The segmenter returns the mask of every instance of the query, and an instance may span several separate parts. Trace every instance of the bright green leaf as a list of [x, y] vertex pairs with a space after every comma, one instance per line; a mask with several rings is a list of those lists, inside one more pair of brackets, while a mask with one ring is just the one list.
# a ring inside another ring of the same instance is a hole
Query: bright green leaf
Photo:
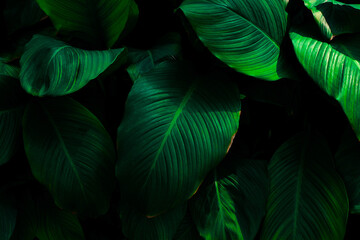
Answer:
[[22, 95], [24, 95], [18, 80], [8, 76], [0, 75], [0, 165], [4, 164], [11, 158], [13, 154], [16, 149], [16, 145], [20, 136], [21, 128], [21, 120], [23, 109]]
[[84, 50], [72, 47], [62, 42], [49, 37], [39, 35], [35, 35], [32, 39], [26, 46], [26, 50], [20, 61], [21, 66], [20, 78], [22, 86], [28, 93], [37, 96], [51, 95], [52, 96], [59, 96], [72, 93], [82, 88], [91, 80], [97, 77], [116, 61], [125, 62], [125, 53], [124, 48], [101, 51], [92, 51]]
[[13, 205], [8, 197], [2, 193], [0, 193], [0, 239], [5, 240], [9, 240], [15, 228], [17, 214], [17, 210]]
[[134, 4], [133, 0], [96, 0], [92, 1], [80, 0], [36, 0], [42, 9], [51, 19], [57, 29], [70, 34], [91, 43], [97, 47], [103, 47], [110, 48], [117, 40], [124, 29], [129, 15], [130, 7]]
[[184, 202], [192, 196], [209, 171], [220, 162], [227, 152], [238, 127], [240, 115], [240, 95], [236, 85], [230, 82], [222, 81], [221, 76], [201, 75], [187, 65], [171, 62], [164, 62], [155, 67], [152, 71], [144, 75], [135, 82], [128, 96], [123, 122], [119, 126], [117, 139], [119, 156], [116, 172], [124, 197], [146, 215], [156, 215]]
[[353, 33], [360, 32], [360, 4], [346, 4], [338, 1], [330, 0], [304, 0], [306, 6], [311, 10], [315, 20], [320, 28], [322, 33], [326, 39], [331, 40], [336, 36], [341, 34], [348, 33]]
[[353, 127], [358, 138], [360, 139], [360, 94], [359, 90], [360, 78], [360, 34], [349, 36], [344, 36], [340, 39], [335, 39], [331, 44], [320, 41], [318, 37], [314, 36], [309, 33], [297, 28], [292, 28], [290, 35], [295, 51], [297, 57], [307, 72], [318, 85], [328, 94], [336, 99], [341, 105], [345, 113]]
[[277, 80], [286, 76], [284, 63], [280, 59], [280, 47], [286, 31], [287, 19], [287, 14], [285, 11], [285, 4], [283, 0], [236, 0], [232, 1], [212, 0], [185, 0], [180, 7], [203, 43], [218, 58], [237, 71], [252, 76], [268, 80]]
[[340, 145], [336, 153], [335, 158], [336, 167], [342, 177], [344, 181], [346, 186], [349, 199], [350, 212], [360, 214], [360, 144], [357, 140], [350, 128], [344, 134], [341, 140]]
[[174, 236], [178, 227], [186, 213], [186, 204], [183, 204], [160, 215], [152, 218], [148, 218], [140, 213], [134, 209], [128, 206], [121, 211], [120, 215], [122, 222], [122, 226], [124, 235], [129, 239], [134, 240], [142, 240], [146, 239], [153, 240], [171, 240]]
[[25, 150], [31, 167], [32, 172], [36, 179], [47, 187], [52, 195], [57, 205], [62, 208], [80, 212], [86, 215], [97, 215], [106, 213], [109, 207], [110, 197], [113, 189], [114, 179], [114, 165], [115, 153], [113, 144], [111, 138], [98, 119], [82, 105], [70, 98], [51, 98], [29, 104], [25, 112], [23, 122], [23, 129]]
[[270, 180], [270, 193], [267, 205], [267, 212], [263, 228], [261, 239], [270, 240], [289, 239], [339, 240], [343, 238], [345, 233], [349, 206], [345, 186], [342, 180], [335, 170], [334, 166], [333, 157], [325, 139], [318, 135], [307, 133], [300, 133], [284, 143], [275, 153], [271, 159], [268, 168]]
[[259, 229], [262, 219], [265, 215], [266, 207], [266, 201], [268, 193], [267, 165], [266, 161], [240, 159], [226, 158], [224, 164], [228, 161], [233, 161], [229, 166], [220, 165], [211, 176], [212, 182], [203, 189], [200, 188], [199, 192], [194, 197], [191, 207], [193, 219], [196, 224], [201, 236], [208, 240], [217, 239], [217, 240], [238, 239], [253, 240]]

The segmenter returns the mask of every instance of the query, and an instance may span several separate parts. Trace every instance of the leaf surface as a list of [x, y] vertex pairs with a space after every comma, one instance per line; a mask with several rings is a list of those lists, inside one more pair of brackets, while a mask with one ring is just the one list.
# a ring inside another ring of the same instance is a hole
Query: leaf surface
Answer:
[[125, 62], [125, 52], [123, 48], [110, 50], [98, 51], [83, 50], [78, 48], [71, 47], [71, 46], [47, 36], [35, 35], [26, 46], [26, 49], [20, 60], [21, 67], [20, 78], [22, 86], [28, 93], [37, 96], [46, 96], [44, 95], [59, 96], [69, 94], [74, 92], [82, 88], [91, 80], [97, 77], [116, 61]]
[[57, 29], [71, 34], [93, 44], [93, 46], [100, 48], [104, 47], [109, 48], [115, 43], [124, 29], [129, 15], [130, 8], [134, 4], [133, 0], [94, 0], [90, 1], [82, 0], [36, 0], [42, 9], [51, 19]]
[[335, 98], [341, 105], [357, 136], [360, 140], [360, 111], [358, 110], [360, 106], [360, 93], [359, 89], [360, 81], [360, 34], [355, 34], [351, 36], [344, 36], [340, 39], [335, 40], [330, 43], [320, 41], [318, 36], [311, 34], [310, 31], [305, 31], [299, 28], [291, 28], [290, 37], [293, 43], [296, 55], [303, 67], [313, 80], [329, 95]]
[[238, 127], [240, 115], [240, 95], [236, 86], [233, 82], [219, 81], [219, 76], [202, 76], [185, 64], [169, 62], [165, 62], [155, 67], [155, 69], [136, 80], [130, 92], [127, 100], [124, 118], [118, 129], [118, 158], [116, 172], [124, 197], [146, 215], [154, 216], [184, 202], [192, 196], [209, 171], [219, 163], [227, 152]]
[[236, 0], [232, 1], [210, 0], [185, 0], [180, 7], [203, 43], [218, 58], [237, 71], [252, 76], [267, 80], [277, 80], [286, 76], [285, 72], [286, 68], [283, 64], [280, 58], [280, 47], [286, 31], [287, 17], [285, 10], [285, 2], [282, 0]]
[[15, 228], [16, 221], [17, 215], [17, 210], [13, 205], [7, 196], [2, 193], [0, 193], [0, 239], [5, 240], [9, 240]]
[[285, 239], [334, 240], [343, 239], [345, 234], [348, 212], [348, 201], [345, 186], [342, 180], [335, 170], [332, 155], [325, 139], [318, 135], [309, 133], [300, 133], [284, 143], [275, 153], [271, 159], [268, 168], [270, 180], [270, 193], [267, 205], [267, 212], [263, 228], [261, 239]]
[[25, 112], [23, 122], [23, 130], [25, 150], [33, 174], [37, 180], [48, 188], [58, 206], [67, 209], [74, 211], [78, 211], [86, 215], [94, 216], [106, 213], [109, 206], [110, 196], [112, 192], [114, 183], [114, 165], [115, 153], [112, 141], [109, 135], [103, 126], [97, 118], [83, 106], [74, 100], [66, 98], [53, 98], [40, 101], [29, 104]]
[[[258, 160], [240, 159], [235, 159], [234, 157], [225, 159], [224, 163], [216, 168], [211, 176], [212, 180], [211, 183], [197, 193], [192, 200], [191, 210], [194, 221], [202, 237], [209, 240], [212, 239], [224, 240], [231, 239], [254, 239], [259, 229], [262, 219], [265, 215], [266, 207], [266, 201], [268, 193], [267, 162]], [[225, 161], [233, 161], [230, 165], [224, 166], [227, 162]]]

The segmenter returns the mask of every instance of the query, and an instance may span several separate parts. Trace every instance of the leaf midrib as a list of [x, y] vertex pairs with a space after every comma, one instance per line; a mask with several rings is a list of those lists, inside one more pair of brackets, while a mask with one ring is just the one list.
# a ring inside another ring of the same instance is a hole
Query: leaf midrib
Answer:
[[190, 87], [188, 91], [186, 93], [178, 108], [174, 114], [174, 116], [166, 132], [165, 133], [159, 148], [156, 153], [155, 158], [154, 156], [153, 162], [146, 179], [144, 183], [144, 187], [145, 186], [149, 179], [151, 174], [153, 171], [160, 156], [161, 152], [162, 152], [168, 138], [171, 134], [171, 132], [181, 114], [182, 114], [184, 108], [190, 99], [198, 84], [198, 81], [195, 81]]
[[40, 103], [41, 108], [42, 108], [49, 120], [49, 121], [53, 127], [56, 135], [57, 136], [61, 146], [63, 148], [65, 155], [68, 160], [73, 171], [79, 183], [83, 196], [86, 196], [84, 186], [82, 182], [79, 174], [71, 157], [66, 146], [58, 129], [51, 115], [45, 107]]

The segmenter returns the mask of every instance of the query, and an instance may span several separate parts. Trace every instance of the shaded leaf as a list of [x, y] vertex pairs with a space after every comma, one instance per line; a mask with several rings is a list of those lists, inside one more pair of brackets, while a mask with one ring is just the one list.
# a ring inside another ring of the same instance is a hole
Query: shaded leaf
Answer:
[[13, 205], [8, 197], [2, 193], [0, 193], [0, 239], [5, 240], [9, 240], [15, 228], [17, 214], [17, 210]]
[[360, 104], [360, 94], [359, 90], [360, 78], [360, 45], [358, 44], [360, 40], [360, 34], [349, 36], [345, 36], [338, 40], [334, 40], [331, 44], [320, 41], [318, 37], [310, 33], [310, 31], [305, 31], [299, 28], [292, 28], [290, 34], [291, 39], [293, 43], [296, 55], [302, 65], [315, 82], [329, 95], [335, 98], [341, 105], [347, 117], [352, 125], [357, 136], [360, 140], [360, 111], [358, 111]]
[[82, 88], [91, 80], [96, 78], [110, 66], [116, 62], [125, 62], [125, 51], [123, 48], [103, 51], [92, 51], [84, 50], [72, 47], [52, 38], [40, 35], [35, 35], [32, 39], [26, 46], [26, 50], [20, 61], [21, 66], [20, 78], [22, 86], [28, 93], [37, 96], [51, 95], [52, 96], [59, 96], [72, 93]]
[[144, 75], [135, 82], [128, 96], [124, 118], [118, 129], [118, 148], [119, 158], [117, 164], [116, 172], [124, 198], [143, 213], [147, 215], [156, 215], [184, 202], [191, 197], [205, 177], [207, 173], [219, 163], [227, 152], [238, 127], [240, 114], [240, 95], [235, 84], [230, 82], [220, 81], [220, 76], [202, 76], [188, 66], [179, 63], [165, 62], [155, 67], [154, 70]]
[[311, 10], [315, 20], [319, 27], [324, 37], [329, 40], [332, 40], [335, 36], [346, 33], [353, 33], [360, 32], [360, 4], [346, 4], [338, 1], [332, 0], [320, 0], [315, 1], [311, 0], [304, 0], [306, 6]]
[[217, 0], [185, 0], [180, 7], [203, 43], [218, 58], [237, 71], [252, 76], [267, 80], [277, 80], [286, 76], [285, 72], [286, 68], [283, 64], [280, 58], [280, 47], [286, 31], [287, 17], [285, 10], [285, 2], [282, 0], [260, 0], [256, 1], [248, 0], [223, 1]]
[[19, 77], [20, 69], [20, 68], [6, 63], [6, 59], [1, 57], [0, 58], [0, 75], [8, 76], [10, 77], [17, 78]]
[[133, 0], [97, 0], [93, 1], [79, 0], [37, 0], [38, 4], [46, 14], [50, 17], [54, 24], [56, 29], [61, 30], [93, 44], [93, 46], [110, 48], [117, 40], [124, 29], [129, 15], [130, 8], [134, 4]]
[[342, 180], [335, 170], [332, 155], [325, 139], [318, 135], [307, 133], [300, 133], [284, 143], [274, 154], [270, 161], [268, 169], [270, 180], [270, 193], [267, 205], [267, 212], [263, 228], [261, 239], [312, 239], [316, 240], [320, 239], [335, 240], [343, 239], [345, 233], [348, 211], [348, 201], [345, 186]]
[[172, 209], [167, 212], [160, 215], [152, 218], [148, 218], [144, 215], [143, 215], [135, 209], [130, 207], [123, 208], [120, 215], [122, 222], [123, 232], [126, 237], [130, 240], [166, 240], [173, 239], [177, 229], [184, 216], [186, 212], [186, 204], [183, 204]]
[[109, 207], [109, 201], [113, 189], [114, 179], [113, 174], [115, 153], [112, 141], [109, 135], [97, 118], [83, 106], [70, 98], [54, 98], [35, 102], [28, 105], [24, 115], [23, 124], [23, 129], [25, 150], [31, 167], [32, 172], [37, 180], [48, 188], [56, 203], [59, 207], [81, 212], [86, 215], [94, 216], [106, 213]]
[[[254, 239], [259, 229], [262, 219], [265, 215], [266, 207], [266, 201], [268, 193], [267, 165], [266, 161], [243, 159], [235, 159], [233, 155], [231, 158], [225, 159], [224, 163], [216, 168], [211, 176], [212, 182], [197, 193], [193, 198], [191, 208], [193, 218], [201, 235], [205, 239], [215, 239], [219, 240], [236, 239]], [[230, 165], [226, 166], [226, 161], [230, 161]]]
[[173, 240], [200, 240], [204, 239], [199, 235], [199, 233], [196, 228], [196, 226], [190, 214], [188, 213], [187, 213], [181, 222], [178, 227], [175, 235], [173, 238]]
[[358, 214], [360, 213], [360, 145], [351, 129], [347, 129], [343, 136], [339, 147], [336, 153], [335, 158], [336, 167], [343, 179], [347, 188], [347, 192], [349, 199], [350, 212]]

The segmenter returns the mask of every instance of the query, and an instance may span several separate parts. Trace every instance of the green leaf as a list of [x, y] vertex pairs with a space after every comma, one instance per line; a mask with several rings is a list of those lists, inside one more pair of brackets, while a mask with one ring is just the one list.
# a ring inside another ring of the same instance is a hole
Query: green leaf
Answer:
[[26, 46], [26, 50], [20, 60], [21, 67], [20, 78], [22, 86], [28, 93], [37, 96], [43, 96], [48, 95], [55, 96], [59, 96], [72, 93], [82, 88], [91, 80], [97, 77], [116, 61], [125, 62], [125, 51], [123, 48], [103, 51], [92, 51], [84, 50], [72, 47], [52, 38], [40, 35], [35, 35], [32, 39]]
[[8, 59], [0, 57], [0, 75], [3, 75], [15, 78], [19, 78], [20, 68], [17, 67], [6, 63]]
[[355, 33], [360, 31], [360, 4], [345, 4], [341, 2], [332, 0], [316, 0], [318, 1], [310, 0], [304, 0], [306, 6], [311, 10], [315, 20], [319, 27], [323, 35], [326, 39], [331, 40], [336, 36], [341, 34], [350, 33]]
[[148, 218], [140, 213], [135, 209], [128, 206], [122, 209], [120, 215], [122, 222], [122, 226], [124, 235], [129, 239], [134, 240], [143, 240], [147, 239], [152, 240], [171, 240], [174, 236], [178, 227], [185, 215], [186, 211], [186, 204], [183, 204], [172, 209], [165, 213], [153, 218]]
[[124, 29], [128, 19], [130, 8], [134, 5], [134, 0], [97, 0], [93, 1], [79, 0], [37, 0], [38, 4], [46, 14], [50, 17], [54, 24], [56, 29], [63, 31], [93, 44], [93, 46], [110, 48], [117, 40]]
[[200, 240], [204, 239], [199, 235], [199, 233], [196, 228], [196, 226], [190, 214], [191, 213], [187, 213], [179, 225], [177, 229], [176, 233], [172, 239], [173, 240]]
[[38, 22], [46, 16], [46, 15], [40, 8], [35, 0], [6, 0], [6, 7], [4, 10], [4, 17], [7, 29], [9, 34], [13, 33], [18, 30], [32, 25]]
[[343, 179], [345, 183], [347, 189], [347, 193], [349, 198], [350, 212], [354, 214], [360, 214], [360, 161], [359, 163], [360, 155], [360, 145], [351, 129], [347, 129], [343, 136], [341, 140], [340, 145], [336, 153], [335, 158], [336, 167]]
[[341, 105], [347, 117], [352, 125], [357, 136], [360, 140], [360, 111], [358, 111], [360, 104], [360, 92], [358, 91], [360, 82], [360, 47], [359, 43], [360, 39], [360, 34], [356, 34], [351, 36], [344, 36], [340, 39], [336, 39], [330, 44], [319, 40], [318, 37], [314, 36], [309, 33], [297, 28], [291, 28], [290, 36], [293, 43], [296, 55], [303, 67], [316, 83], [329, 95], [335, 98]]
[[0, 165], [1, 165], [9, 161], [9, 160], [13, 155], [16, 149], [16, 145], [19, 139], [21, 130], [21, 119], [23, 112], [23, 101], [22, 103], [24, 93], [22, 90], [18, 80], [8, 76], [0, 75]]
[[0, 194], [0, 239], [5, 240], [9, 240], [15, 228], [17, 214], [17, 210], [13, 205], [8, 197], [1, 193]]
[[222, 77], [215, 74], [202, 76], [188, 66], [179, 63], [165, 62], [158, 65], [150, 72], [144, 75], [135, 82], [129, 94], [126, 105], [124, 118], [118, 129], [118, 148], [119, 158], [117, 164], [116, 172], [124, 198], [143, 213], [151, 216], [156, 215], [184, 202], [192, 196], [209, 171], [219, 163], [227, 152], [238, 127], [240, 115], [240, 95], [236, 85], [231, 82], [221, 81]]
[[277, 80], [286, 76], [286, 67], [280, 59], [280, 47], [286, 31], [287, 19], [287, 14], [285, 11], [285, 2], [282, 0], [236, 0], [232, 1], [210, 0], [185, 0], [180, 7], [203, 43], [215, 56], [237, 71], [252, 76], [268, 80]]
[[23, 130], [25, 150], [33, 174], [37, 180], [48, 188], [56, 203], [59, 207], [80, 212], [86, 215], [94, 216], [106, 213], [109, 207], [109, 201], [113, 189], [114, 179], [114, 165], [115, 153], [112, 141], [109, 135], [97, 118], [83, 106], [70, 98], [51, 98], [29, 104], [25, 112], [23, 122]]
[[348, 213], [348, 201], [344, 184], [342, 180], [335, 170], [332, 155], [325, 139], [318, 135], [307, 133], [300, 133], [284, 143], [275, 153], [271, 159], [268, 168], [270, 180], [270, 193], [267, 205], [267, 212], [263, 228], [261, 239], [297, 239], [336, 240], [343, 239], [345, 233]]
[[127, 69], [127, 71], [133, 81], [135, 81], [143, 75], [149, 72], [154, 69], [156, 65], [164, 61], [169, 60], [175, 60], [179, 56], [181, 51], [180, 40], [180, 36], [174, 33], [170, 33], [163, 38], [156, 46], [149, 50], [129, 49], [128, 57], [131, 64]]
[[268, 191], [267, 166], [267, 162], [257, 160], [237, 159], [231, 158], [225, 159], [224, 164], [231, 160], [231, 164], [227, 166], [219, 165], [211, 176], [211, 183], [204, 188], [200, 188], [199, 192], [193, 197], [191, 208], [193, 218], [201, 236], [208, 240], [215, 239], [219, 240], [236, 239], [254, 239], [259, 229], [262, 219], [265, 215]]

